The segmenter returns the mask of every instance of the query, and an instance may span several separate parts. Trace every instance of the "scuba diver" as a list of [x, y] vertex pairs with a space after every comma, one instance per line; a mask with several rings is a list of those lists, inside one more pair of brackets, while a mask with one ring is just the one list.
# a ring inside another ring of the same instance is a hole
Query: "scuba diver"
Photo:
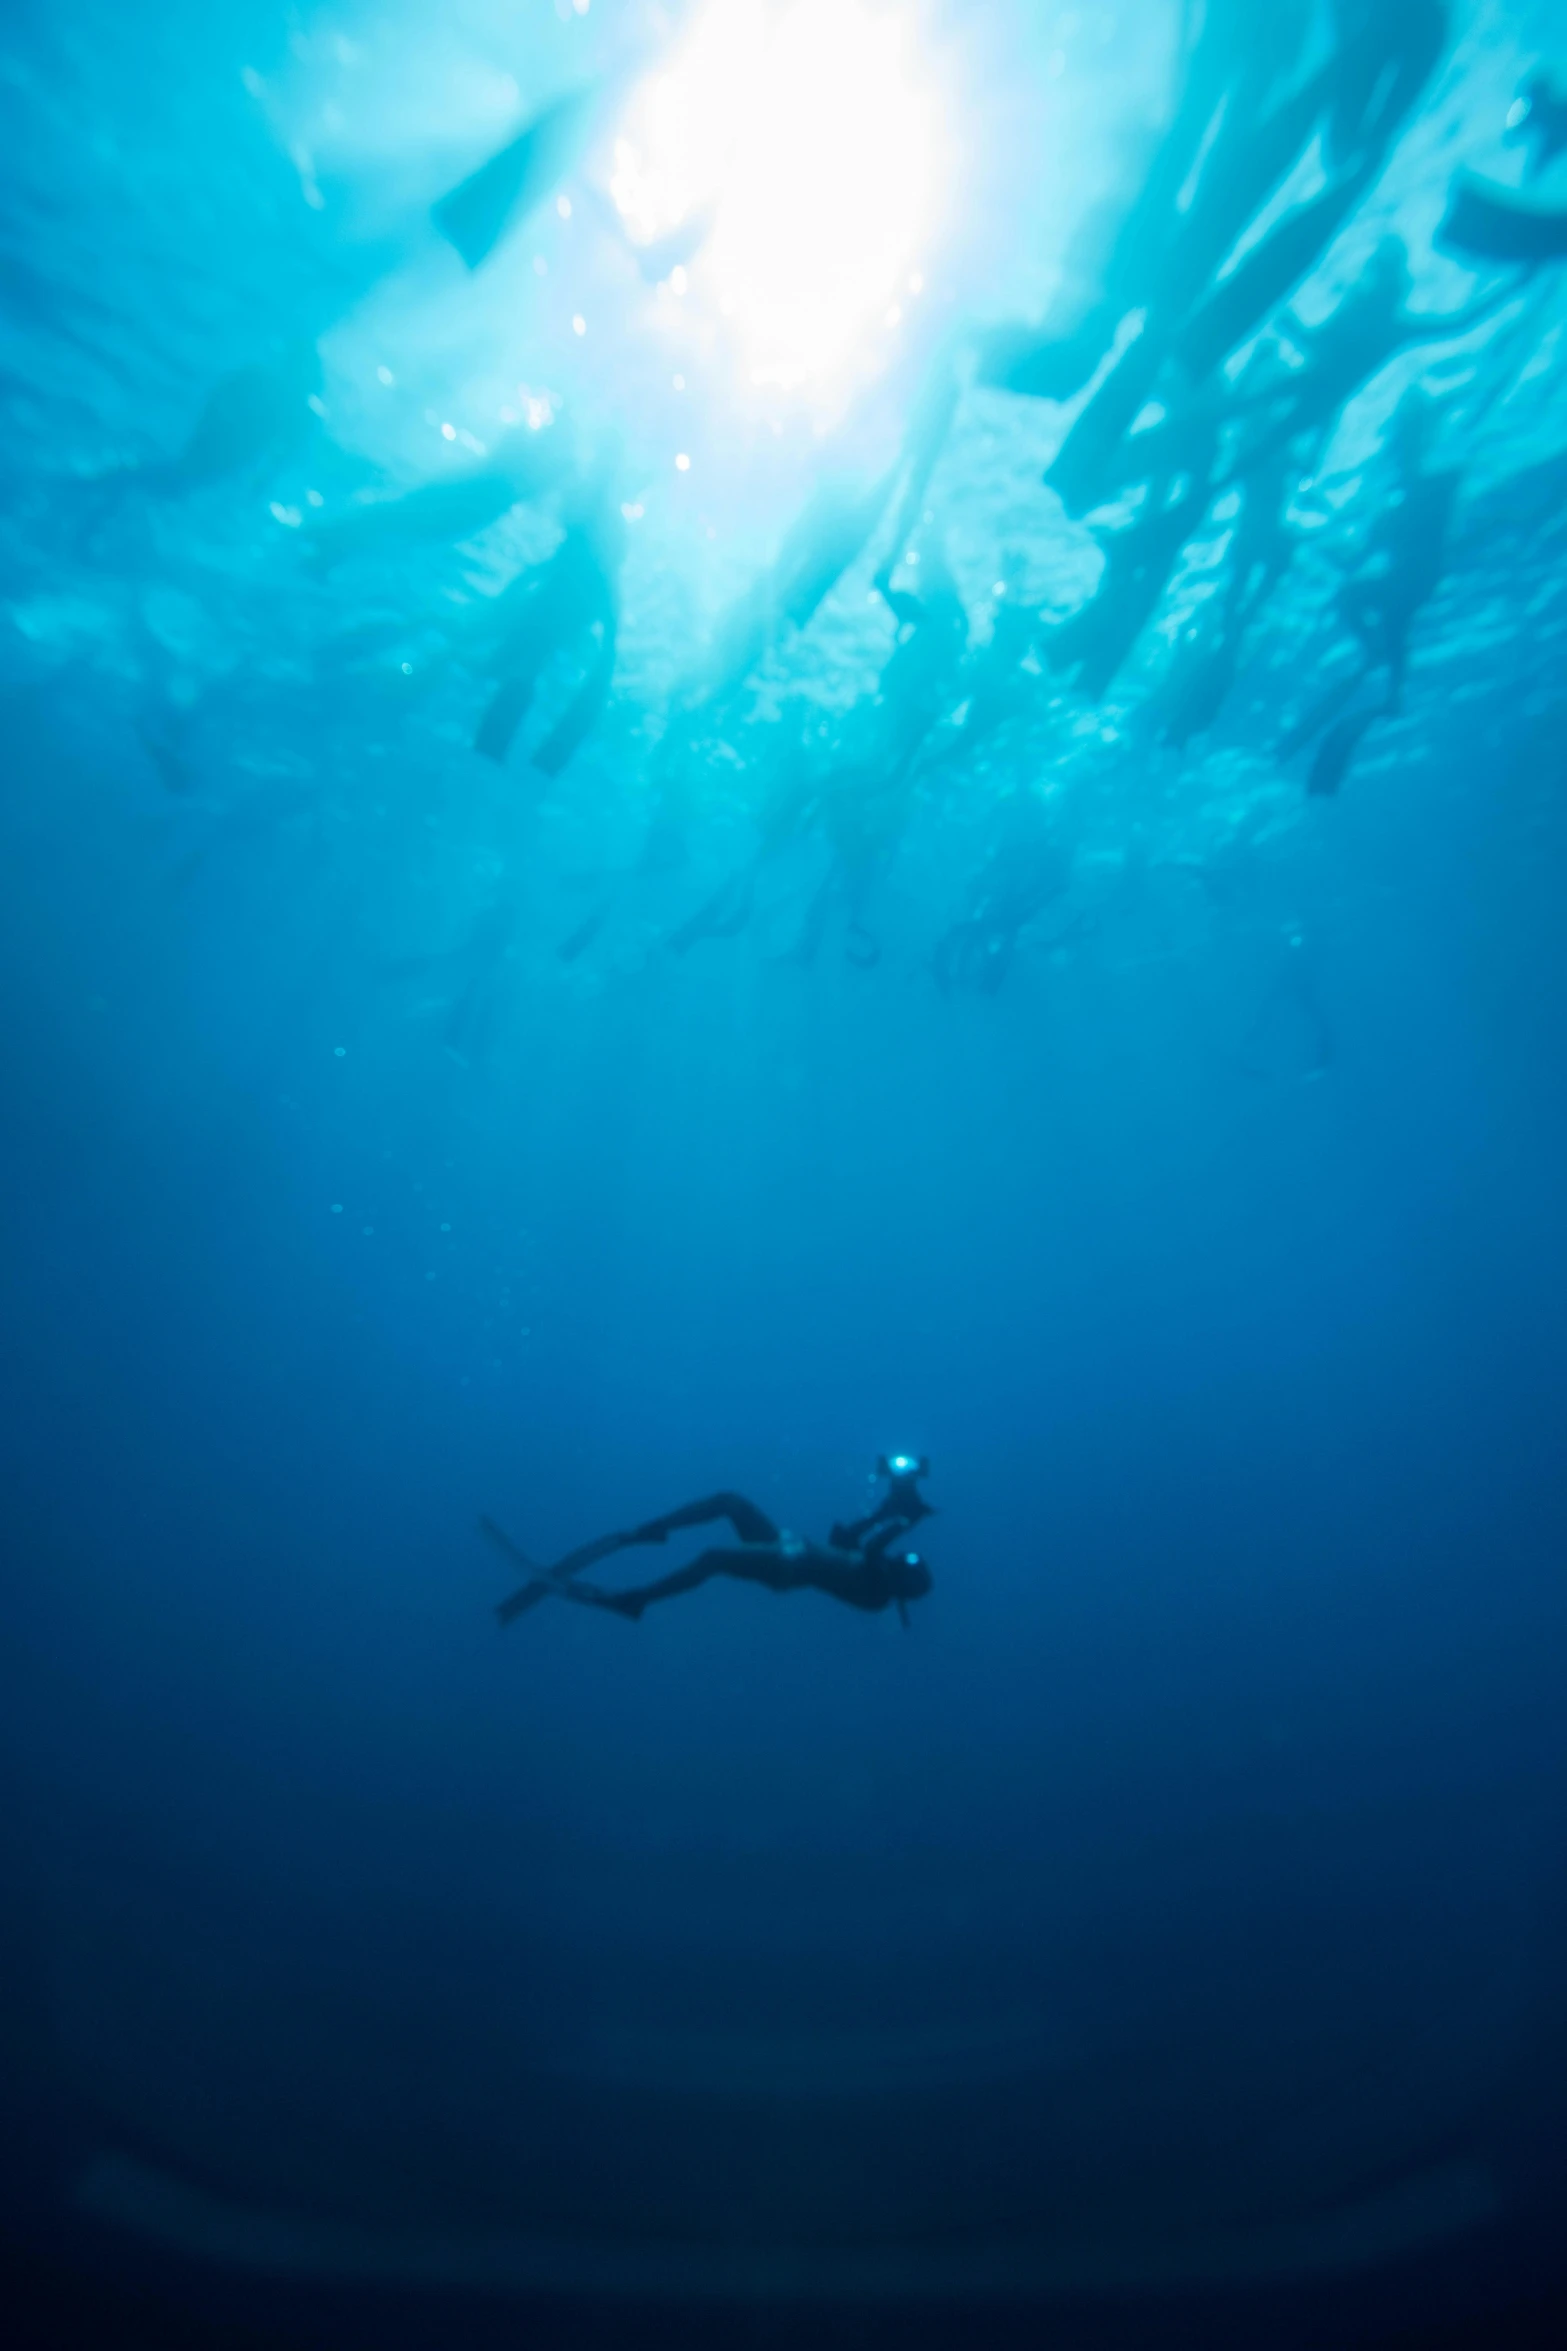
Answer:
[[[652, 1603], [690, 1591], [721, 1575], [761, 1585], [779, 1593], [811, 1588], [869, 1613], [895, 1605], [907, 1626], [907, 1602], [926, 1596], [933, 1586], [929, 1569], [915, 1552], [893, 1552], [889, 1547], [908, 1522], [901, 1515], [881, 1522], [894, 1494], [907, 1491], [924, 1468], [899, 1455], [903, 1480], [887, 1465], [892, 1482], [883, 1510], [864, 1524], [879, 1529], [862, 1542], [838, 1542], [850, 1530], [835, 1527], [827, 1545], [779, 1529], [767, 1515], [743, 1496], [726, 1491], [675, 1509], [632, 1530], [614, 1533], [584, 1545], [549, 1569], [537, 1568], [488, 1517], [479, 1522], [487, 1537], [527, 1572], [527, 1580], [496, 1607], [502, 1626], [551, 1595], [637, 1619]], [[617, 1591], [577, 1581], [584, 1569], [628, 1547], [665, 1543], [671, 1533], [727, 1519], [738, 1541], [706, 1549], [688, 1564], [651, 1583]], [[929, 1508], [913, 1493], [921, 1516]]]

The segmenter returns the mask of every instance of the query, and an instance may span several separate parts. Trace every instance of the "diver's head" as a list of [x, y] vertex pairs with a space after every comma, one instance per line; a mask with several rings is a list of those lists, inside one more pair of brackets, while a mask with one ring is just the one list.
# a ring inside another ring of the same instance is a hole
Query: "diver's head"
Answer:
[[909, 1552], [892, 1556], [887, 1562], [892, 1595], [899, 1603], [926, 1597], [932, 1589], [933, 1579], [929, 1568], [917, 1553]]
[[929, 1468], [928, 1457], [913, 1455], [909, 1453], [896, 1453], [878, 1457], [877, 1473], [891, 1480], [901, 1480], [921, 1477], [927, 1474]]

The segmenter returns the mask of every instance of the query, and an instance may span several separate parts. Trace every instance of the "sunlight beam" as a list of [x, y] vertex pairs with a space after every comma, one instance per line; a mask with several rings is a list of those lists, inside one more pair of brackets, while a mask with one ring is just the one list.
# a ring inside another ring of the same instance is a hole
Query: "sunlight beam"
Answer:
[[832, 375], [853, 362], [871, 335], [895, 331], [933, 232], [947, 173], [945, 130], [934, 92], [921, 84], [905, 20], [856, 0], [714, 0], [671, 68], [645, 85], [616, 142], [610, 189], [631, 238], [649, 246], [710, 213], [713, 225], [689, 271], [693, 298], [712, 305], [729, 326], [753, 382], [789, 387]]

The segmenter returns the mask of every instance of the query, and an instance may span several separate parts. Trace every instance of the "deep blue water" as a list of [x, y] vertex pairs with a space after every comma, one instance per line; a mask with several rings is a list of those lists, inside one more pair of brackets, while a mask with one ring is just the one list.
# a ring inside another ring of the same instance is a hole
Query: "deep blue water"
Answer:
[[[1454, 176], [1567, 207], [1567, 165], [1521, 185], [1507, 108], [1533, 68], [1567, 67], [1567, 20], [1525, 0], [1458, 0], [1382, 148], [1312, 124], [1181, 299], [1151, 228], [1118, 286], [1108, 237], [1169, 151], [1199, 24], [1170, 0], [773, 10], [786, 48], [737, 81], [688, 75], [687, 157], [737, 125], [677, 286], [635, 254], [619, 140], [655, 158], [658, 77], [713, 39], [699, 8], [10, 2], [0, 29], [0, 725], [6, 1636], [0, 1647], [6, 2274], [42, 2302], [39, 2340], [1494, 2341], [1567, 2288], [1567, 411], [1560, 282], [1434, 243]], [[817, 1539], [875, 1492], [876, 1456], [929, 1454], [933, 1591], [899, 1618], [722, 1580], [626, 1622], [553, 1597], [502, 1633], [512, 1575], [478, 1530], [488, 1513], [535, 1559], [723, 1487]], [[1311, 334], [1404, 237], [1415, 313], [1499, 306], [1458, 340], [1409, 344], [1283, 443], [1283, 581], [1247, 615], [1213, 724], [1172, 741], [1180, 666], [1216, 643], [1257, 417], [1233, 380], [1261, 330], [1266, 400], [1311, 363]], [[1325, 185], [1344, 217], [1202, 386], [1171, 355], [1123, 477], [1082, 509], [1044, 483], [1073, 418]], [[497, 650], [598, 465], [613, 467], [626, 558], [613, 637], [581, 628], [547, 644], [533, 706], [504, 762], [474, 749]], [[1301, 12], [1263, 95], [1243, 78], [1259, 19], [1206, 34], [1221, 63], [1206, 144], [1168, 200], [1171, 253], [1227, 140], [1417, 1]], [[1428, 471], [1459, 475], [1431, 592], [1413, 599], [1401, 695], [1341, 588], [1397, 568], [1399, 401], [1425, 389]], [[1199, 461], [1145, 455], [1161, 413], [1221, 420], [1183, 555], [1106, 683], [1064, 650], [1116, 594], [1117, 537], [1190, 495]], [[563, 92], [592, 87], [599, 112], [471, 272], [430, 226], [430, 205]], [[815, 499], [873, 500], [861, 545], [714, 690], [726, 623]], [[893, 604], [950, 568], [966, 649], [899, 750]], [[1117, 313], [1068, 399], [988, 381], [997, 325]], [[475, 528], [379, 503], [554, 452], [543, 484]], [[1367, 721], [1336, 791], [1288, 732], [1362, 660]], [[909, 515], [893, 476], [924, 387], [950, 369], [956, 405]], [[1034, 616], [1001, 719], [982, 733], [983, 653], [1000, 613]], [[555, 774], [534, 756], [596, 660], [615, 659], [581, 748]]]

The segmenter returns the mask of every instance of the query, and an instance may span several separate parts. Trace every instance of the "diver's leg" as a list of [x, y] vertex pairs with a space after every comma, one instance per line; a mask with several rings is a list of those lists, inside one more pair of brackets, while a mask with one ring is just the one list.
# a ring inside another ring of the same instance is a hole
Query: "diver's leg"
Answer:
[[704, 1552], [687, 1565], [651, 1583], [615, 1592], [602, 1591], [594, 1587], [566, 1587], [573, 1597], [637, 1620], [652, 1603], [694, 1590], [718, 1575], [736, 1573], [744, 1555], [717, 1548]]
[[727, 1519], [742, 1543], [770, 1543], [779, 1541], [779, 1529], [758, 1507], [741, 1495], [726, 1491], [688, 1504], [645, 1523], [623, 1540], [639, 1543], [663, 1542], [669, 1534], [684, 1528], [706, 1525]]
[[504, 678], [498, 686], [482, 718], [474, 743], [475, 751], [503, 764], [514, 736], [531, 703], [536, 681], [536, 670], [531, 666]]

